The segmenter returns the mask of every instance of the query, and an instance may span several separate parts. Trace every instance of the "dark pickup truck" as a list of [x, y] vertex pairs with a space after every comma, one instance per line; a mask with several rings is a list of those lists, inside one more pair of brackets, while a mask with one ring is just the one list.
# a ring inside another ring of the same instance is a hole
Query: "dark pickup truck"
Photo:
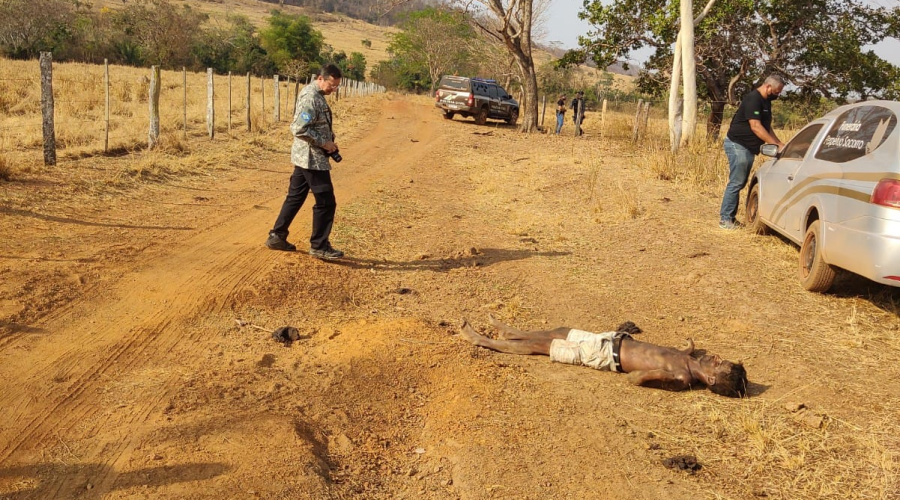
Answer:
[[476, 124], [485, 124], [487, 119], [493, 119], [502, 120], [511, 125], [515, 125], [519, 115], [519, 103], [509, 95], [504, 88], [498, 85], [492, 80], [447, 75], [443, 76], [435, 93], [436, 105], [442, 112], [445, 119], [451, 119], [457, 114], [466, 117], [474, 117]]

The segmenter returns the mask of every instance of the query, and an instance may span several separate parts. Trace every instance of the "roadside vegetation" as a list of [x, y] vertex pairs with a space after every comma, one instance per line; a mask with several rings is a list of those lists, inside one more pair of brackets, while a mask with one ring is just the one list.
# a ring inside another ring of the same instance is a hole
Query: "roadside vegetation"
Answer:
[[198, 71], [210, 68], [221, 75], [230, 72], [257, 76], [286, 75], [304, 78], [325, 62], [334, 62], [352, 79], [365, 80], [367, 61], [361, 52], [337, 50], [324, 43], [323, 33], [314, 27], [311, 18], [302, 14], [289, 14], [273, 8], [262, 26], [257, 26], [245, 15], [233, 14], [220, 21], [210, 22], [209, 15], [190, 5], [173, 3], [168, 0], [145, 0], [127, 3], [118, 10], [62, 0], [8, 0], [0, 3], [0, 55], [14, 59], [34, 59], [42, 52], [52, 52], [55, 61], [102, 64], [106, 59], [109, 63], [131, 66], [157, 65], [164, 69], [188, 69]]

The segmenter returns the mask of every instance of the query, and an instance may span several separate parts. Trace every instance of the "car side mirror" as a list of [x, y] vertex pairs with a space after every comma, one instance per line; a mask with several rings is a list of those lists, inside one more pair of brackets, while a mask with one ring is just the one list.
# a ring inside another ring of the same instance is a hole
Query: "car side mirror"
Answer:
[[772, 157], [778, 157], [778, 144], [763, 144], [760, 149], [760, 153], [765, 156]]

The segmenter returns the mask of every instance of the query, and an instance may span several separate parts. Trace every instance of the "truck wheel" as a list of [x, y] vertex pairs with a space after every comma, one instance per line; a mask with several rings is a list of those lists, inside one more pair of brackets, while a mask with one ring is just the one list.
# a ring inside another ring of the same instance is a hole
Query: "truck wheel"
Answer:
[[814, 292], [825, 292], [831, 287], [836, 275], [835, 268], [823, 261], [820, 244], [821, 224], [820, 220], [815, 220], [809, 227], [800, 249], [799, 260], [799, 276], [804, 289]]
[[760, 220], [758, 211], [759, 205], [759, 184], [757, 183], [752, 188], [747, 198], [746, 205], [747, 228], [755, 234], [764, 235], [769, 233], [769, 228]]
[[512, 125], [516, 125], [518, 118], [519, 113], [518, 110], [512, 110], [510, 114], [510, 118], [506, 121], [507, 124]]
[[444, 118], [448, 120], [452, 120], [455, 114], [454, 112], [444, 112], [443, 115]]
[[475, 120], [476, 124], [480, 125], [484, 125], [486, 123], [488, 114], [488, 107], [481, 107], [477, 115], [475, 116]]

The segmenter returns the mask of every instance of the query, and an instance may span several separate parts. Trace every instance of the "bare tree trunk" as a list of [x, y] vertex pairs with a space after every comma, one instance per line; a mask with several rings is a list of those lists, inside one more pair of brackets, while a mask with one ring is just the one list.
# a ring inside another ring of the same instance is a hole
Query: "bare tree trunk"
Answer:
[[[690, 140], [696, 125], [696, 69], [693, 45], [693, 27], [700, 23], [710, 11], [716, 0], [708, 0], [702, 12], [692, 21], [689, 33], [691, 38], [690, 57], [690, 63], [683, 61], [686, 47], [683, 40], [684, 20], [677, 36], [674, 49], [669, 101], [669, 126], [671, 146], [671, 151], [675, 153], [682, 142], [682, 132], [690, 118], [693, 125], [689, 128], [689, 136], [685, 138], [685, 143]], [[691, 72], [693, 84], [688, 82], [687, 76], [685, 76], [685, 90], [684, 95], [687, 100], [688, 86], [692, 86], [693, 117], [689, 118], [683, 113], [686, 103], [679, 100], [680, 76], [688, 63], [692, 68]], [[692, 15], [692, 5], [687, 4], [691, 2], [682, 2], [681, 7], [681, 19], [683, 20]], [[685, 8], [687, 8], [687, 16], [685, 16]]]
[[476, 22], [483, 31], [503, 42], [508, 51], [515, 61], [522, 77], [523, 93], [523, 104], [520, 108], [521, 125], [520, 130], [527, 132], [532, 132], [538, 129], [538, 89], [532, 51], [533, 0], [511, 0], [506, 4], [501, 0], [483, 0], [501, 26], [490, 28]]
[[696, 70], [694, 47], [694, 33], [693, 4], [692, 0], [681, 0], [681, 48], [684, 86], [684, 108], [682, 124], [682, 145], [690, 144], [696, 127], [697, 111]]
[[720, 100], [714, 100], [710, 103], [711, 109], [709, 117], [707, 121], [707, 140], [711, 142], [716, 141], [719, 136], [723, 119], [725, 104], [725, 102]]
[[674, 48], [668, 107], [668, 119], [670, 142], [672, 153], [677, 152], [681, 142], [682, 123], [682, 101], [680, 97], [682, 57], [682, 37], [680, 31], [677, 36]]
[[521, 123], [521, 130], [525, 132], [532, 132], [538, 129], [538, 89], [533, 62], [529, 54], [526, 61], [521, 61], [520, 66], [523, 76], [524, 92], [524, 96], [526, 103], [525, 113]]

